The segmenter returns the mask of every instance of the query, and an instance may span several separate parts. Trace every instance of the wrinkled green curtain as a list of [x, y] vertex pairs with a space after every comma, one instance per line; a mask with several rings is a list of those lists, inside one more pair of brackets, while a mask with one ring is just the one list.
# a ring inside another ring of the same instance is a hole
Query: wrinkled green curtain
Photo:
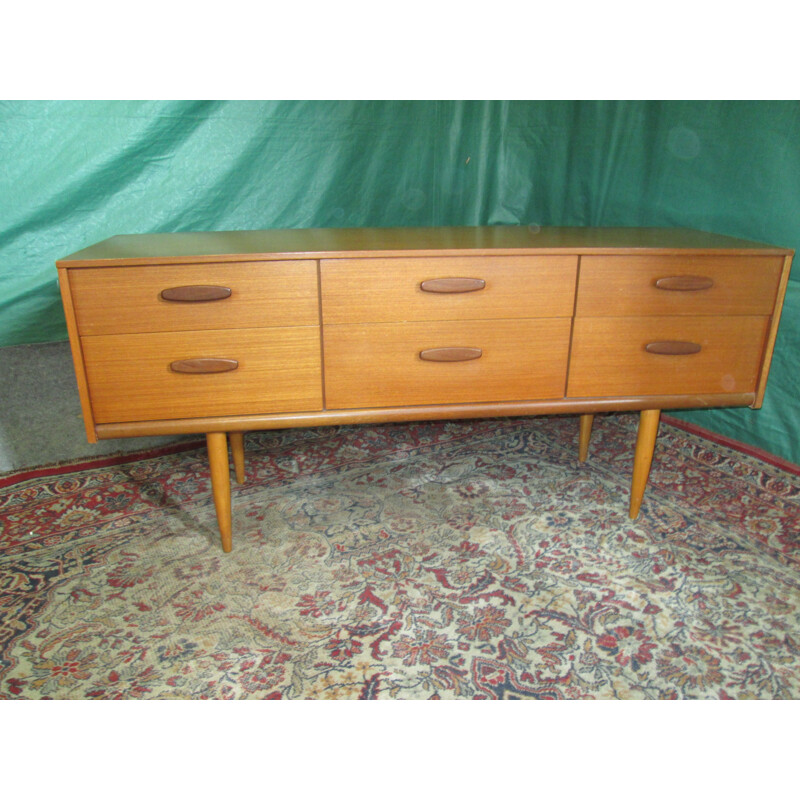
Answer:
[[[253, 102], [16, 101], [0, 103], [0, 346], [66, 338], [53, 261], [82, 247], [118, 233], [269, 228], [499, 224], [673, 226], [692, 227], [800, 249], [800, 102], [547, 101], [299, 101]], [[744, 408], [683, 413], [700, 424], [800, 463], [799, 353], [800, 266], [789, 290], [764, 410], [756, 413]]]

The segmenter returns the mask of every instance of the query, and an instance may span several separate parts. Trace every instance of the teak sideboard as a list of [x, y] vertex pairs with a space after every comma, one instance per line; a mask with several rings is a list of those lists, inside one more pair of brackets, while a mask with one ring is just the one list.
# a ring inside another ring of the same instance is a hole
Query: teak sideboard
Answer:
[[120, 235], [56, 262], [88, 439], [202, 432], [206, 435], [214, 501], [224, 552], [232, 547], [229, 440], [238, 482], [244, 481], [244, 431], [333, 424], [565, 413], [580, 415], [578, 458], [586, 459], [594, 413], [640, 410], [629, 512], [637, 517], [650, 470], [661, 409], [762, 405], [793, 251], [692, 230], [639, 228], [539, 228], [532, 226], [284, 230]]

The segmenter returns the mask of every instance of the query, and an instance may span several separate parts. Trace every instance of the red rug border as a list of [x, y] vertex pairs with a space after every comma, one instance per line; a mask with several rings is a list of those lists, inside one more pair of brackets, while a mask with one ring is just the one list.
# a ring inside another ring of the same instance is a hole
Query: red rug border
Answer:
[[34, 479], [67, 474], [87, 470], [120, 465], [202, 448], [206, 444], [205, 439], [195, 439], [187, 442], [181, 442], [129, 453], [101, 456], [64, 463], [44, 466], [12, 473], [0, 477], [0, 489]]
[[662, 415], [662, 419], [665, 423], [689, 433], [694, 434], [714, 443], [722, 445], [766, 463], [796, 476], [800, 476], [800, 466], [762, 449], [709, 430], [696, 424], [667, 415]]
[[[0, 476], [0, 489], [33, 479], [73, 473], [86, 470], [120, 465], [162, 456], [199, 449], [205, 446], [205, 439], [195, 439], [190, 441], [171, 444], [136, 452], [91, 458], [60, 464], [44, 466]], [[661, 418], [663, 422], [674, 427], [744, 454], [794, 475], [800, 476], [800, 466], [757, 447], [739, 441], [689, 422], [664, 414]]]

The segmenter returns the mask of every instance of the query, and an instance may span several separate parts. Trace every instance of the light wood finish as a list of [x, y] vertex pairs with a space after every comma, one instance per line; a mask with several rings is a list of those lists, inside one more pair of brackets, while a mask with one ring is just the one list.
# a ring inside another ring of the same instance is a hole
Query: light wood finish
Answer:
[[[322, 260], [321, 269], [323, 325], [377, 322], [527, 318], [538, 317], [571, 317], [573, 309], [577, 256], [528, 257], [460, 257]], [[443, 293], [423, 291], [421, 283], [440, 278], [471, 278], [485, 281], [485, 287], [479, 291]]]
[[652, 463], [660, 415], [660, 409], [646, 409], [641, 411], [637, 435], [631, 490], [629, 513], [631, 519], [637, 518], [640, 510]]
[[579, 461], [584, 463], [587, 459], [594, 418], [594, 414], [584, 414], [580, 416], [579, 429]]
[[740, 253], [748, 255], [788, 255], [792, 250], [707, 232], [677, 228], [643, 228], [547, 227], [516, 225], [497, 226], [405, 228], [281, 229], [254, 231], [212, 231], [121, 235], [112, 237], [57, 261], [58, 268], [96, 267], [100, 263], [111, 266], [267, 260], [367, 257], [473, 255], [628, 254], [640, 251], [646, 254], [672, 254], [686, 250], [705, 255]]
[[234, 469], [237, 483], [242, 484], [245, 482], [245, 468], [244, 445], [244, 433], [240, 431], [236, 432], [231, 431], [229, 436], [232, 458], [234, 465]]
[[[568, 388], [568, 397], [647, 395], [669, 394], [677, 391], [696, 394], [750, 393], [755, 391], [769, 321], [769, 317], [646, 317], [612, 318], [576, 318], [574, 328]], [[702, 351], [689, 355], [663, 355], [646, 352], [648, 343], [681, 340], [699, 344]]]
[[[329, 409], [503, 401], [563, 397], [569, 341], [570, 321], [566, 319], [543, 320], [480, 320], [398, 324], [326, 325], [324, 346], [326, 403]], [[420, 359], [420, 351], [440, 347], [475, 347], [482, 351], [481, 358], [457, 362], [433, 362]]]
[[212, 490], [217, 520], [220, 533], [222, 548], [224, 552], [230, 552], [232, 548], [232, 521], [231, 498], [227, 435], [223, 432], [211, 432], [206, 434]]
[[[194, 265], [171, 267], [104, 268], [75, 270], [71, 275], [76, 317], [81, 336], [166, 331], [318, 325], [317, 272], [314, 261], [286, 262]], [[222, 300], [188, 303], [170, 302], [161, 297], [162, 290], [189, 285], [222, 285], [232, 290], [230, 297]]]
[[[581, 274], [576, 307], [576, 316], [709, 315], [768, 315], [772, 313], [783, 265], [783, 258], [779, 256], [702, 256], [684, 253], [680, 255], [666, 256], [638, 255], [586, 256], [581, 259]], [[673, 291], [656, 288], [657, 279], [682, 275], [703, 276], [713, 279], [713, 287], [698, 291]]]
[[[100, 423], [192, 417], [207, 417], [232, 413], [247, 414], [320, 410], [322, 406], [319, 330], [313, 327], [180, 332], [83, 337], [83, 348], [95, 422]], [[169, 366], [173, 361], [206, 356], [229, 358], [239, 362], [236, 370], [212, 374], [184, 374], [172, 371]]]
[[236, 231], [117, 236], [57, 262], [88, 438], [206, 432], [213, 488], [224, 550], [231, 548], [229, 440], [237, 481], [244, 480], [244, 431], [281, 427], [538, 414], [581, 414], [578, 459], [587, 458], [593, 417], [598, 412], [642, 410], [632, 485], [631, 514], [638, 513], [651, 464], [660, 409], [761, 404], [792, 258], [791, 250], [701, 232], [672, 229], [539, 228], [533, 225], [459, 228]]
[[[438, 404], [434, 405], [332, 410], [302, 413], [280, 413], [265, 415], [226, 415], [212, 418], [216, 428], [227, 431], [263, 430], [328, 425], [395, 423], [405, 421], [473, 419], [494, 417], [594, 413], [621, 411], [637, 411], [655, 406], [667, 410], [707, 407], [730, 407], [751, 405], [755, 394], [744, 394], [635, 396], [627, 397], [605, 397], [488, 403]], [[98, 439], [106, 439], [161, 435], [205, 433], [210, 420], [202, 418], [99, 424], [96, 428]]]

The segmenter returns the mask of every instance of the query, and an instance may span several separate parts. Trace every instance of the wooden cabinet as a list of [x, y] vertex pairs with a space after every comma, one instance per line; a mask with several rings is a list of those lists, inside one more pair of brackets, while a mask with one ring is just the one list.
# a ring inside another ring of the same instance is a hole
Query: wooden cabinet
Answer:
[[761, 406], [792, 256], [789, 250], [694, 231], [647, 229], [535, 228], [507, 227], [267, 231], [117, 236], [57, 262], [88, 439], [203, 431], [207, 435], [214, 497], [224, 550], [231, 550], [228, 439], [240, 480], [243, 470], [242, 431], [264, 428], [517, 414], [572, 413], [580, 415], [579, 458], [586, 458], [594, 412], [637, 409], [641, 414], [631, 493], [630, 516], [637, 515], [650, 468], [660, 409], [718, 405]]

